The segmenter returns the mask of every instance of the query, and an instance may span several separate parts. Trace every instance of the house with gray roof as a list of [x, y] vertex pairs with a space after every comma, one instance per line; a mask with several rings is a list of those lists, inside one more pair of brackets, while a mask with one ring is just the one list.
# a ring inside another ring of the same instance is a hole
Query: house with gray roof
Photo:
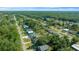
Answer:
[[40, 45], [42, 46], [38, 46], [38, 50], [41, 51], [47, 51], [49, 47], [48, 45]]
[[78, 51], [79, 51], [79, 44], [73, 44], [72, 47], [73, 48]]

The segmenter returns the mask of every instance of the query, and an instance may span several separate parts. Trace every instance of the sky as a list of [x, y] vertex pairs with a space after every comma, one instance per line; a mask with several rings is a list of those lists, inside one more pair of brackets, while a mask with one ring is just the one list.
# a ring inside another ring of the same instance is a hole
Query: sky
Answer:
[[[19, 10], [26, 11], [79, 11], [79, 0], [0, 0], [0, 11], [21, 11]], [[67, 7], [65, 8], [60, 8], [62, 7]], [[77, 8], [74, 8], [75, 7]]]
[[79, 0], [0, 0], [0, 7], [79, 7]]
[[0, 7], [0, 11], [79, 11], [79, 7]]

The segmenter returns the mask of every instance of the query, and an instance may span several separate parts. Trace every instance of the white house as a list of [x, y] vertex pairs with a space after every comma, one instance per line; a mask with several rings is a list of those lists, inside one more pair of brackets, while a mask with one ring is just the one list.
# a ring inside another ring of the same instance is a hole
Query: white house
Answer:
[[24, 25], [24, 28], [28, 28], [30, 26]]
[[28, 31], [29, 34], [34, 32], [32, 31]]
[[30, 29], [27, 29], [27, 32], [30, 34], [34, 32]]
[[63, 31], [68, 32], [70, 30], [68, 29], [63, 29]]
[[77, 50], [79, 51], [79, 44], [73, 44], [72, 47]]

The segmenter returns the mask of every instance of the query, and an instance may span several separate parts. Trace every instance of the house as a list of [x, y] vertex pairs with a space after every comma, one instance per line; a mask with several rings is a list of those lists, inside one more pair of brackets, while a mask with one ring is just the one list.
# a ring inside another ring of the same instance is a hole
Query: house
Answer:
[[78, 51], [79, 51], [79, 44], [73, 44], [72, 47], [73, 48]]
[[30, 29], [27, 29], [27, 33], [30, 34], [34, 32]]
[[79, 51], [79, 42], [78, 42], [74, 44], [73, 43], [72, 48], [73, 48], [78, 51]]
[[29, 26], [25, 25], [23, 26], [26, 32], [27, 34], [28, 32], [28, 37], [26, 36], [22, 38], [31, 38], [31, 39], [34, 44], [37, 40], [36, 38], [36, 34], [31, 28], [30, 30]]
[[53, 34], [53, 31], [49, 29], [47, 31], [52, 34]]
[[69, 32], [69, 29], [63, 29], [64, 32]]
[[36, 35], [33, 31], [32, 33], [28, 33], [29, 36], [33, 38], [34, 37], [36, 37]]
[[28, 36], [24, 36], [22, 37], [28, 39], [30, 37]]
[[47, 51], [49, 47], [48, 45], [41, 45], [43, 46], [38, 46], [38, 51]]
[[32, 31], [28, 31], [29, 34], [34, 32]]
[[24, 28], [28, 28], [30, 26], [24, 25], [23, 26]]

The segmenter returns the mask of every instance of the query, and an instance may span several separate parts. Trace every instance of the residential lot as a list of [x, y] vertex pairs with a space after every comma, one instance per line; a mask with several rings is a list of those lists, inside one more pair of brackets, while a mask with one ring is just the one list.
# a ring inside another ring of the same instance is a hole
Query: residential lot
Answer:
[[[17, 51], [23, 50], [24, 51], [75, 51], [76, 49], [77, 47], [77, 51], [79, 47], [78, 48], [79, 43], [78, 45], [79, 39], [79, 20], [78, 18], [79, 12], [51, 12], [53, 11], [49, 12], [40, 11], [42, 12], [37, 11], [39, 12], [27, 11], [29, 12], [25, 11], [16, 11], [18, 12], [11, 11], [13, 12], [8, 12], [4, 13], [4, 12], [0, 14], [0, 40], [1, 40], [0, 45], [1, 45], [0, 49], [6, 51], [6, 50]], [[76, 46], [76, 48], [74, 47]]]

